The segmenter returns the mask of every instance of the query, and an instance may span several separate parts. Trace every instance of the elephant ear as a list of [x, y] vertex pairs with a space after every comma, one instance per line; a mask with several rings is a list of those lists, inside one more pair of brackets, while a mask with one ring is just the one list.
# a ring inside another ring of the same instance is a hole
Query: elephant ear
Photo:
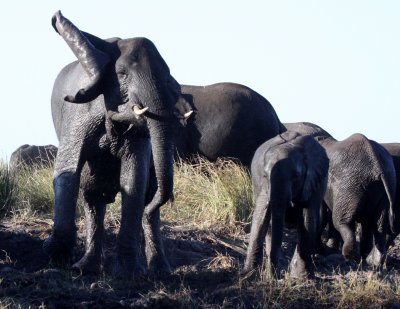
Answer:
[[62, 15], [60, 11], [57, 11], [52, 18], [52, 25], [56, 32], [60, 34], [69, 46], [90, 78], [89, 84], [85, 87], [81, 89], [74, 95], [69, 95], [64, 98], [66, 101], [74, 103], [86, 103], [93, 100], [102, 93], [101, 88], [101, 82], [111, 58], [108, 54], [94, 47], [94, 46], [90, 41], [75, 25]]
[[313, 138], [310, 136], [304, 136], [303, 139], [304, 153], [304, 157], [306, 168], [306, 174], [304, 178], [304, 182], [302, 192], [302, 198], [304, 201], [309, 200], [316, 191], [320, 190], [320, 186], [326, 186], [329, 164], [329, 160], [326, 153], [324, 148]]

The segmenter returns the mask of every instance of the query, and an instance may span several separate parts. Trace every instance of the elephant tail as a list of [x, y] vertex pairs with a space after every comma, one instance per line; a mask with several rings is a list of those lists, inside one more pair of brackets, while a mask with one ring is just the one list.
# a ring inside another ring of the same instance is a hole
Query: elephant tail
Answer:
[[395, 204], [394, 198], [395, 194], [392, 189], [393, 186], [390, 184], [385, 174], [381, 174], [380, 177], [385, 189], [389, 202], [389, 224], [391, 233], [392, 233], [396, 235], [397, 233], [395, 225], [395, 214], [394, 210]]

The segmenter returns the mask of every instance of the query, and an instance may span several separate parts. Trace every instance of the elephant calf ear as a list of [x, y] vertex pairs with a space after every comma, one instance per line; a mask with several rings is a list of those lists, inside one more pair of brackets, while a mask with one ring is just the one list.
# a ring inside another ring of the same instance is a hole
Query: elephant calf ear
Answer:
[[60, 11], [57, 11], [52, 18], [52, 24], [57, 33], [61, 35], [71, 49], [90, 78], [90, 82], [86, 87], [81, 89], [74, 95], [69, 95], [65, 97], [66, 101], [74, 103], [86, 103], [91, 101], [101, 94], [101, 82], [108, 65], [111, 59], [109, 55], [95, 48], [92, 44], [75, 25], [62, 15]]

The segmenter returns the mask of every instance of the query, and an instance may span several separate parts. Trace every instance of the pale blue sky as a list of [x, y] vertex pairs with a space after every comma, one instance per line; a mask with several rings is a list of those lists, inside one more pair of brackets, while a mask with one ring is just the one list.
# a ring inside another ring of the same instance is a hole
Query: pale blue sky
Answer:
[[400, 98], [400, 1], [350, 1], [304, 0], [248, 1], [216, 0], [188, 1], [108, 0], [96, 1], [58, 0], [22, 1], [14, 0], [0, 3], [0, 28], [2, 40], [0, 52], [2, 73], [0, 78], [1, 92], [0, 131], [0, 157], [8, 159], [12, 151], [22, 144], [58, 144], [51, 119], [50, 98], [53, 82], [60, 69], [75, 58], [63, 40], [54, 32], [50, 21], [53, 14], [58, 9], [81, 29], [104, 38], [116, 36], [126, 38], [145, 35], [155, 43], [177, 81], [183, 84], [205, 85], [225, 81], [241, 83], [253, 88], [271, 102], [282, 122], [309, 121], [321, 126], [337, 138], [342, 139], [357, 131], [380, 142], [400, 142], [399, 104]]

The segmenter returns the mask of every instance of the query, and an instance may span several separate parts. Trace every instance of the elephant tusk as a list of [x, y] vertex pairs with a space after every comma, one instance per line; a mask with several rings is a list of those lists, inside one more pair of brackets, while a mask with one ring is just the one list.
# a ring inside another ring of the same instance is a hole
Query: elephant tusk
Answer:
[[192, 109], [191, 111], [187, 112], [184, 114], [184, 118], [187, 119], [192, 115], [193, 111]]
[[134, 113], [137, 115], [141, 115], [145, 113], [148, 109], [148, 107], [140, 108], [136, 105], [134, 105], [132, 109], [133, 109]]

